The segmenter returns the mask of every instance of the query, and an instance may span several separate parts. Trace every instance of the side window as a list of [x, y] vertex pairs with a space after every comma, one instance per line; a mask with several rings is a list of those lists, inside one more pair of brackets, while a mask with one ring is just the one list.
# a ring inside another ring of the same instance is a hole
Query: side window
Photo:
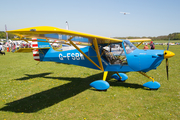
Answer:
[[111, 64], [127, 64], [127, 62], [124, 50], [122, 46], [122, 43], [119, 43], [115, 44], [111, 44], [107, 46], [105, 46], [102, 48], [102, 52], [101, 54], [103, 58]]

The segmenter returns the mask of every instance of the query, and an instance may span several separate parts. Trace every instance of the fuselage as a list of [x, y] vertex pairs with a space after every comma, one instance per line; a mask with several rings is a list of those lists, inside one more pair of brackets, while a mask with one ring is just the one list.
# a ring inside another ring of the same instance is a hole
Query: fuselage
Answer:
[[[124, 72], [137, 71], [141, 71], [146, 72], [153, 69], [156, 69], [160, 64], [164, 58], [163, 53], [164, 55], [164, 50], [140, 50], [136, 48], [131, 52], [129, 53], [125, 50], [121, 57], [125, 56], [124, 57], [122, 61], [126, 61], [124, 62], [116, 62], [112, 64], [103, 54], [101, 50], [100, 51], [102, 64], [104, 69], [104, 71], [109, 71]], [[47, 51], [48, 50], [41, 50], [43, 54], [42, 55], [40, 51], [40, 61], [49, 61], [75, 65], [82, 66], [94, 69], [99, 69], [91, 62], [80, 52], [77, 49], [64, 51], [56, 51], [51, 48]], [[99, 64], [96, 52], [95, 51], [92, 46], [87, 46], [81, 49], [88, 57], [98, 65], [100, 65]], [[126, 49], [124, 47], [123, 45], [123, 49]]]

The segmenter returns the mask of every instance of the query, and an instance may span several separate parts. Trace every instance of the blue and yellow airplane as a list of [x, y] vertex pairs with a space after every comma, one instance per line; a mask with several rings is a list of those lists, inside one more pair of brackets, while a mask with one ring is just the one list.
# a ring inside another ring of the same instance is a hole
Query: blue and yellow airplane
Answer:
[[[124, 73], [129, 72], [138, 72], [143, 75], [147, 77], [152, 80], [142, 85], [152, 90], [157, 90], [160, 86], [160, 84], [154, 80], [154, 78], [147, 75], [146, 72], [147, 72], [158, 67], [164, 59], [166, 59], [166, 63], [167, 79], [168, 77], [168, 58], [169, 58], [175, 55], [173, 52], [166, 50], [141, 50], [137, 48], [144, 42], [151, 41], [151, 39], [140, 39], [124, 40], [105, 37], [89, 34], [68, 30], [47, 26], [39, 26], [37, 27], [33, 27], [15, 30], [7, 31], [8, 33], [12, 33], [20, 37], [18, 38], [27, 41], [32, 41], [32, 48], [27, 48], [33, 51], [33, 55], [35, 60], [43, 62], [44, 61], [56, 62], [81, 66], [90, 68], [100, 70], [104, 72], [102, 80], [98, 80], [91, 83], [90, 86], [91, 86], [98, 90], [107, 90], [110, 86], [106, 79], [109, 71], [116, 73], [111, 76], [119, 81], [125, 81], [129, 77]], [[53, 49], [50, 44], [52, 39], [54, 39], [59, 42], [57, 43], [66, 44], [70, 46], [73, 46], [74, 49], [58, 51]], [[142, 42], [137, 46], [133, 45], [132, 42]]]

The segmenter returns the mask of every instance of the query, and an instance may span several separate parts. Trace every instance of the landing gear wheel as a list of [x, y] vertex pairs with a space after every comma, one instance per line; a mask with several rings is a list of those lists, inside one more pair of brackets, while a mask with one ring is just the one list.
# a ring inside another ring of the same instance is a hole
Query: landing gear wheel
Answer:
[[[123, 73], [118, 73], [120, 75], [114, 74], [111, 77], [119, 81], [119, 82], [125, 82], [125, 80], [127, 80], [128, 79], [128, 76], [126, 74]], [[119, 76], [121, 76], [119, 77]], [[121, 77], [121, 78], [120, 78]]]
[[92, 87], [96, 89], [96, 90], [103, 91], [107, 91], [107, 90], [110, 86], [108, 82], [103, 80], [98, 80], [93, 82], [89, 85]]
[[151, 90], [158, 90], [160, 88], [160, 84], [159, 83], [155, 81], [153, 82], [154, 81], [150, 81], [142, 85], [145, 87], [149, 88]]

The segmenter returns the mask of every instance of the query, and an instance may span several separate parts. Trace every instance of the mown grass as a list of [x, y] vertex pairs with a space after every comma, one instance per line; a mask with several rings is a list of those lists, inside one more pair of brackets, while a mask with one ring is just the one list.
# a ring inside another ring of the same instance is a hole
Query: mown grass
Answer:
[[[158, 43], [168, 43], [169, 40], [153, 40], [153, 42]], [[170, 40], [170, 43], [180, 43], [180, 40]]]
[[[0, 78], [1, 76], [0, 85], [0, 119], [12, 120], [16, 119], [20, 120], [31, 119], [51, 119], [60, 120], [65, 119], [90, 120], [95, 119], [99, 120], [128, 119], [130, 120], [135, 119], [149, 120], [150, 119], [180, 119], [180, 73], [180, 46], [170, 46], [170, 50], [176, 54], [174, 57], [169, 59], [169, 75], [170, 79], [169, 82], [166, 78], [165, 62], [164, 60], [157, 70], [153, 70], [147, 73], [149, 76], [153, 76], [161, 85], [160, 89], [156, 91], [151, 91], [141, 86], [146, 82], [151, 80], [135, 72], [127, 73], [128, 79], [125, 83], [118, 82], [110, 77], [114, 73], [109, 73], [107, 80], [111, 86], [107, 92], [103, 92], [97, 91], [90, 87], [89, 85], [92, 81], [102, 79], [103, 72], [74, 65], [68, 65], [50, 62], [45, 62], [35, 65], [39, 62], [33, 60], [32, 53], [8, 53], [4, 56], [0, 55]], [[160, 46], [156, 46], [156, 49], [164, 49]]]

